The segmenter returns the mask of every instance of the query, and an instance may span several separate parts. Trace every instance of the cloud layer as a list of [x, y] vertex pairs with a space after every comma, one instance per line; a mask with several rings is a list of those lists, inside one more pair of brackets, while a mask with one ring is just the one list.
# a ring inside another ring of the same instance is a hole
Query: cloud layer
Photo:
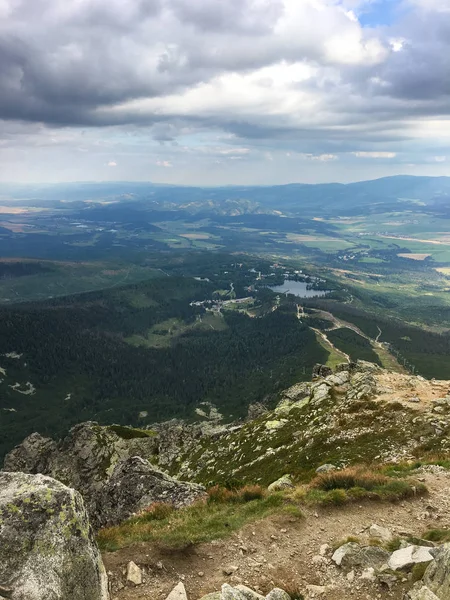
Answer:
[[[314, 178], [358, 179], [358, 172], [377, 175], [382, 164], [386, 173], [411, 169], [418, 164], [444, 172], [449, 149], [450, 77], [450, 12], [447, 0], [399, 0], [386, 25], [384, 0], [73, 0], [0, 0], [0, 158], [9, 169], [0, 178], [129, 178], [150, 179], [170, 173], [171, 180], [201, 183], [201, 168], [208, 167], [207, 183], [242, 182], [244, 168], [255, 183], [262, 163], [275, 163], [270, 176], [277, 181], [301, 179], [304, 165], [314, 163]], [[58, 152], [58, 175], [51, 174], [52, 158]]]

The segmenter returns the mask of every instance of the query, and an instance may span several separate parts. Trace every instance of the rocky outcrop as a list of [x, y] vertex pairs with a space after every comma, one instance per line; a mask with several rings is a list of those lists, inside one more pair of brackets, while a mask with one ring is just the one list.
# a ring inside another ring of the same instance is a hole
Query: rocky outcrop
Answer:
[[57, 445], [55, 441], [49, 438], [45, 438], [38, 433], [33, 433], [24, 440], [20, 445], [15, 448], [4, 458], [4, 471], [35, 473], [47, 473], [50, 467], [51, 460], [57, 449]]
[[203, 488], [178, 481], [164, 474], [147, 460], [148, 456], [154, 458], [157, 446], [154, 433], [117, 426], [103, 427], [93, 422], [85, 422], [71, 429], [67, 437], [58, 443], [34, 433], [7, 455], [4, 465], [4, 471], [21, 471], [31, 473], [40, 473], [50, 476], [79, 491], [82, 495], [94, 526], [117, 523], [125, 519], [135, 512], [156, 501], [170, 502], [175, 506], [184, 505], [203, 494]]
[[324, 378], [332, 374], [333, 370], [329, 367], [321, 364], [316, 364], [313, 368], [312, 373], [312, 377], [313, 379], [320, 378]]
[[57, 481], [45, 476], [3, 471], [0, 475], [0, 583], [3, 596], [12, 600], [108, 600], [107, 580], [101, 557], [95, 542], [81, 495]]
[[185, 482], [180, 482], [158, 469], [146, 460], [139, 457], [132, 457], [118, 464], [112, 475], [103, 486], [96, 498], [97, 506], [93, 513], [93, 524], [98, 527], [120, 523], [132, 515], [157, 502], [169, 503], [178, 508], [192, 503], [197, 499], [205, 496], [205, 490], [202, 486]]
[[431, 550], [430, 553], [434, 556], [434, 560], [429, 565], [425, 573], [423, 581], [424, 585], [441, 600], [450, 600], [450, 544], [444, 544], [444, 545], [436, 549]]
[[[37, 434], [33, 434], [27, 438], [7, 455], [4, 462], [4, 470], [46, 474], [79, 491], [83, 496], [89, 510], [93, 507], [97, 493], [112, 473], [117, 463], [129, 456], [130, 451], [128, 441], [117, 435], [111, 427], [102, 427], [94, 422], [87, 422], [78, 425], [71, 429], [68, 435], [58, 444]], [[145, 457], [147, 448], [143, 447], [141, 452]]]

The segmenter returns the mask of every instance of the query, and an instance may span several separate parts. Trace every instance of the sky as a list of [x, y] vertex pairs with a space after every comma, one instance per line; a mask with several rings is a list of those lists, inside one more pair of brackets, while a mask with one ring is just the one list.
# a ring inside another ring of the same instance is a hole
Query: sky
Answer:
[[450, 0], [0, 0], [0, 182], [34, 182], [134, 180], [196, 185], [253, 184], [262, 185], [298, 182], [354, 181], [398, 174], [450, 175]]

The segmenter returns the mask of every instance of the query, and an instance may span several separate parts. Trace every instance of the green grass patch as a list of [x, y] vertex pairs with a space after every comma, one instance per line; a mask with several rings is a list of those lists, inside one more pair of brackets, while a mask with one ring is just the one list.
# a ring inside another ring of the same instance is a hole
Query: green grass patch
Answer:
[[446, 529], [430, 529], [425, 532], [422, 536], [423, 539], [433, 542], [445, 543], [450, 542], [450, 530]]
[[100, 548], [104, 551], [114, 551], [138, 542], [151, 542], [163, 548], [172, 549], [181, 549], [200, 543], [228, 537], [231, 533], [240, 529], [246, 524], [266, 517], [276, 512], [284, 512], [284, 501], [282, 493], [266, 495], [262, 498], [246, 501], [243, 497], [239, 503], [234, 497], [232, 501], [217, 501], [198, 502], [191, 506], [163, 514], [158, 507], [160, 518], [154, 518], [151, 510], [129, 520], [118, 526], [102, 529], [98, 535], [98, 541]]
[[112, 425], [107, 428], [123, 439], [130, 440], [128, 439], [145, 438], [154, 437], [157, 433], [151, 430], [146, 430], [129, 427], [125, 426], [117, 425]]

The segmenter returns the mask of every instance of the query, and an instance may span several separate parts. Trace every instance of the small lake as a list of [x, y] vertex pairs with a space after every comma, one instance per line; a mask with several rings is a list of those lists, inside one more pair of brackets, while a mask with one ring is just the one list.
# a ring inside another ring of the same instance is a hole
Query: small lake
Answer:
[[275, 286], [269, 286], [272, 291], [279, 293], [289, 293], [301, 298], [321, 297], [325, 296], [331, 292], [328, 290], [323, 290], [307, 289], [307, 282], [287, 280], [281, 285]]

